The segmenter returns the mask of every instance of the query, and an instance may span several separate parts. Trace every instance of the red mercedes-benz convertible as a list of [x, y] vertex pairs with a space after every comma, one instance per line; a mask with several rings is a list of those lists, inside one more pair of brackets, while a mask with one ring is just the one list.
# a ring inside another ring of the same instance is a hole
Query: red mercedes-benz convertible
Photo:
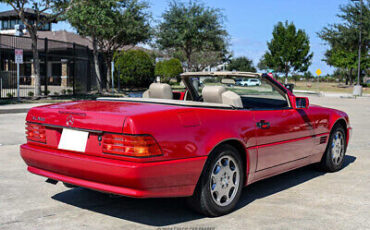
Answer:
[[[319, 163], [322, 169], [333, 172], [342, 168], [351, 130], [347, 113], [310, 104], [307, 98], [295, 96], [276, 80], [265, 74], [238, 72], [199, 72], [182, 74], [182, 84], [172, 85], [161, 83], [153, 83], [141, 98], [99, 98], [94, 101], [82, 101], [54, 104], [32, 108], [27, 115], [26, 122], [27, 143], [21, 146], [21, 155], [28, 166], [28, 171], [48, 178], [48, 182], [55, 183], [61, 181], [70, 186], [78, 186], [120, 195], [139, 198], [168, 197], [188, 197], [190, 206], [208, 216], [218, 216], [230, 212], [238, 201], [243, 187], [262, 179], [266, 178], [313, 163]], [[262, 84], [252, 86], [237, 83], [257, 78]]]

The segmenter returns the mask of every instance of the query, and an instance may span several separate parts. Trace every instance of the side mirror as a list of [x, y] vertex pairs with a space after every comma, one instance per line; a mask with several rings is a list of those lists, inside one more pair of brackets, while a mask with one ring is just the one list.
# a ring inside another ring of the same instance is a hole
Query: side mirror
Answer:
[[295, 104], [294, 105], [296, 109], [307, 109], [309, 106], [309, 99], [306, 97], [295, 97], [295, 101], [294, 99]]

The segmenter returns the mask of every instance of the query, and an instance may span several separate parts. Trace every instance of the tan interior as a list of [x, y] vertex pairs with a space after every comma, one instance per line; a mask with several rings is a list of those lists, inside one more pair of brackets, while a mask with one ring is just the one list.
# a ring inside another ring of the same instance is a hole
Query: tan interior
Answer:
[[211, 107], [228, 108], [232, 108], [232, 106], [224, 104], [218, 103], [211, 103], [195, 101], [187, 101], [168, 99], [148, 98], [120, 98], [104, 97], [100, 97], [102, 98], [97, 98], [98, 101], [120, 101], [137, 102], [156, 103], [163, 104], [180, 105], [185, 106], [206, 107]]
[[202, 91], [202, 95], [203, 99], [204, 102], [213, 103], [219, 103], [239, 108], [243, 108], [243, 106], [242, 101], [240, 96], [234, 92], [228, 90], [223, 86], [205, 86]]
[[170, 85], [169, 84], [161, 83], [153, 83], [148, 87], [150, 88], [143, 93], [143, 98], [150, 98], [167, 99], [173, 99], [173, 93]]
[[202, 91], [202, 95], [203, 99], [204, 102], [215, 103], [222, 103], [222, 95], [225, 91], [226, 93], [226, 88], [222, 86], [205, 86]]

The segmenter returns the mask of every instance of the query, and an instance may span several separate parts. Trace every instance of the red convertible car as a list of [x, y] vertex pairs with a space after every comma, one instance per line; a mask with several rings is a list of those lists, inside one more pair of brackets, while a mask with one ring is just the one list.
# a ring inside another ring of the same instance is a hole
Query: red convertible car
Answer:
[[[93, 101], [79, 101], [47, 105], [33, 108], [29, 111], [26, 120], [27, 143], [22, 145], [20, 149], [21, 155], [28, 166], [29, 172], [46, 177], [48, 182], [56, 183], [60, 181], [69, 186], [78, 186], [109, 193], [138, 198], [177, 197], [188, 197], [189, 204], [198, 211], [208, 216], [220, 216], [233, 210], [241, 194], [242, 188], [255, 182], [275, 175], [307, 165], [317, 163], [326, 171], [333, 172], [342, 168], [351, 130], [347, 114], [337, 110], [309, 104], [309, 99], [302, 97], [297, 97], [277, 81], [266, 74], [239, 72], [191, 72], [182, 74], [182, 83], [177, 85], [154, 83], [143, 94], [143, 98], [99, 98]], [[235, 84], [241, 80], [246, 81], [251, 78], [258, 78], [262, 84], [254, 86]]]

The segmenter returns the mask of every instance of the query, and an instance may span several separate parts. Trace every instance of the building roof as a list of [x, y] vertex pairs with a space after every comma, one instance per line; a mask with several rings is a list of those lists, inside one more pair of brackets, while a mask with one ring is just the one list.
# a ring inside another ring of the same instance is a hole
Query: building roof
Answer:
[[[72, 32], [70, 32], [63, 30], [58, 31], [38, 31], [37, 34], [39, 39], [43, 39], [47, 38], [49, 40], [48, 47], [50, 49], [64, 49], [71, 48], [71, 44], [75, 43], [77, 45], [87, 47], [91, 50], [93, 49], [91, 39], [88, 37], [84, 37]], [[20, 42], [16, 42], [18, 48], [26, 50], [31, 50], [31, 39], [27, 31], [22, 37], [17, 37], [13, 35], [5, 34], [0, 33], [0, 48], [10, 47], [14, 47], [14, 39], [20, 39]], [[131, 50], [129, 49], [138, 50], [142, 50], [148, 52], [149, 50], [143, 47], [137, 46], [128, 45], [118, 50]], [[43, 49], [43, 44], [42, 41], [39, 45], [39, 49]], [[29, 39], [22, 39], [27, 38]]]
[[[93, 49], [92, 45], [92, 41], [90, 37], [84, 37], [72, 32], [69, 32], [64, 30], [60, 30], [58, 31], [38, 31], [38, 37], [42, 39], [47, 38], [50, 40], [52, 40], [70, 43], [74, 43], [78, 45], [84, 46], [88, 46], [91, 50]], [[119, 50], [126, 50], [133, 49], [138, 50], [149, 51], [148, 50], [142, 47], [137, 46], [133, 46], [127, 45], [129, 46], [122, 47], [124, 48]], [[29, 36], [28, 32], [24, 35]]]
[[[6, 11], [0, 12], [0, 20], [3, 19], [18, 19], [19, 17], [18, 13], [14, 10], [8, 10], [10, 11]], [[25, 8], [24, 10], [25, 18], [30, 19], [36, 19], [36, 14], [35, 10], [34, 10], [30, 8]], [[51, 14], [45, 13], [41, 13], [41, 17], [45, 17]], [[56, 23], [56, 20], [52, 22]]]
[[[75, 33], [66, 31], [64, 30], [61, 30], [57, 31], [38, 31], [37, 33], [38, 37], [42, 39], [47, 38], [50, 40], [60, 41], [62, 42], [75, 43], [78, 45], [84, 46], [88, 46], [90, 48], [88, 49], [93, 49], [91, 39], [87, 37], [83, 37]], [[29, 36], [28, 32], [24, 35]]]

